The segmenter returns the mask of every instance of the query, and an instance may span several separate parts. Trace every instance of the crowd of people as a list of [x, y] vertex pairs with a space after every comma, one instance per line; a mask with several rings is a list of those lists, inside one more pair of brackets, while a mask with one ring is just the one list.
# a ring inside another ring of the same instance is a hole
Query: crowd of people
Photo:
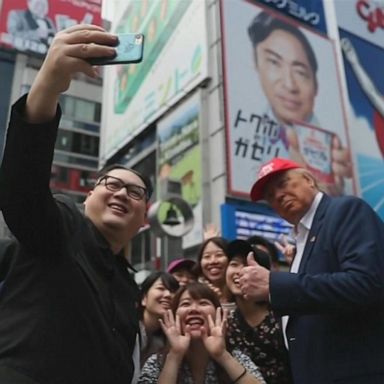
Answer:
[[[209, 353], [208, 343], [216, 339], [204, 339], [220, 326], [221, 348], [227, 348], [227, 352], [247, 369], [244, 382], [251, 383], [292, 383], [290, 373], [287, 353], [284, 343], [280, 321], [272, 312], [267, 301], [258, 303], [244, 298], [239, 282], [242, 267], [247, 266], [247, 256], [251, 251], [258, 263], [266, 268], [276, 268], [278, 255], [276, 247], [264, 237], [253, 236], [247, 240], [237, 240], [229, 242], [218, 235], [217, 230], [212, 238], [206, 231], [204, 241], [200, 247], [196, 260], [182, 258], [171, 261], [166, 272], [160, 271], [152, 272], [141, 284], [140, 318], [142, 334], [147, 336], [141, 346], [141, 366], [140, 383], [175, 382], [177, 376], [169, 376], [169, 371], [176, 372], [180, 371], [185, 383], [198, 382], [204, 378], [210, 382], [231, 383], [236, 372], [236, 363], [233, 375], [224, 369], [235, 364], [227, 362], [222, 364]], [[173, 352], [178, 357], [185, 356], [185, 360], [172, 359]], [[252, 381], [251, 376], [255, 376], [260, 381]], [[181, 312], [186, 318], [184, 326]]]
[[52, 194], [49, 185], [54, 146], [60, 119], [59, 95], [68, 89], [73, 75], [80, 71], [92, 77], [98, 75], [86, 59], [115, 55], [116, 36], [96, 26], [77, 25], [58, 33], [28, 94], [20, 98], [12, 108], [3, 160], [0, 169], [0, 206], [6, 222], [14, 237], [2, 243], [0, 302], [0, 382], [10, 384], [145, 383], [332, 384], [380, 384], [384, 382], [384, 243], [384, 225], [372, 208], [359, 198], [350, 196], [330, 197], [323, 192], [311, 172], [291, 160], [275, 158], [262, 166], [250, 193], [251, 201], [264, 200], [283, 218], [293, 225], [294, 247], [282, 246], [290, 264], [290, 271], [277, 270], [277, 251], [272, 244], [260, 237], [229, 241], [219, 236], [209, 236], [202, 244], [196, 260], [173, 260], [166, 271], [154, 271], [138, 288], [133, 277], [133, 269], [125, 257], [124, 249], [145, 223], [147, 206], [152, 192], [151, 181], [137, 171], [118, 165], [103, 169], [84, 203], [83, 214], [68, 197]]

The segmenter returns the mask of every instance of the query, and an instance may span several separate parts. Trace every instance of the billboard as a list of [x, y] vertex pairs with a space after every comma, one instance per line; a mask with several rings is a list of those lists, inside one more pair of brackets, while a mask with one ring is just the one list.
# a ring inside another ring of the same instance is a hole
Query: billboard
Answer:
[[300, 22], [307, 24], [311, 27], [316, 29], [325, 33], [327, 32], [327, 28], [324, 9], [323, 2], [322, 0], [254, 0], [255, 3], [259, 2], [278, 11], [283, 13], [288, 16], [293, 18]]
[[356, 168], [361, 197], [373, 207], [380, 217], [384, 219], [384, 79], [382, 73], [384, 66], [384, 29], [380, 20], [384, 20], [384, 10], [381, 2], [370, 0], [352, 0], [348, 2], [335, 2], [335, 6], [339, 29], [340, 43], [343, 56], [349, 103], [349, 127], [352, 151]]
[[315, 173], [325, 190], [332, 195], [356, 192], [349, 149], [349, 139], [346, 127], [345, 114], [339, 82], [334, 43], [325, 36], [294, 21], [268, 8], [250, 1], [240, 0], [233, 1], [221, 0], [222, 37], [226, 122], [227, 162], [228, 172], [227, 183], [228, 193], [238, 197], [248, 197], [252, 185], [262, 163], [274, 157], [290, 158], [301, 163]]
[[117, 151], [174, 104], [182, 97], [207, 77], [207, 59], [206, 2], [197, 0], [169, 0], [141, 1], [136, 0], [121, 2], [124, 9], [118, 10], [122, 18], [111, 28], [115, 32], [141, 32], [145, 35], [144, 58], [140, 64], [122, 65], [105, 68], [103, 100], [103, 111], [100, 155], [102, 164]]
[[46, 52], [56, 32], [71, 26], [82, 23], [101, 25], [101, 0], [3, 0], [0, 16], [0, 45], [23, 52], [44, 55]]
[[[182, 198], [189, 203], [192, 209], [194, 217], [194, 225], [191, 231], [183, 237], [183, 249], [202, 243], [203, 236], [202, 209], [202, 160], [200, 141], [200, 98], [196, 95], [184, 102], [174, 111], [159, 121], [157, 132], [158, 139], [157, 162], [157, 179], [158, 183], [167, 178], [180, 181]], [[157, 191], [161, 190], [158, 186]]]

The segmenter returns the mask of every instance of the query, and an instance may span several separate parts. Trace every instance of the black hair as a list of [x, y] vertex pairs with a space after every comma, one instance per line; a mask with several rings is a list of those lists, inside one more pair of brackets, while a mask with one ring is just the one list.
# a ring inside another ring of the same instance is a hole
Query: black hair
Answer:
[[262, 246], [266, 248], [271, 258], [272, 262], [277, 263], [279, 262], [279, 254], [278, 250], [274, 244], [267, 239], [261, 236], [255, 235], [250, 237], [246, 240], [253, 246], [257, 246], [258, 245]]
[[202, 275], [201, 262], [204, 251], [207, 245], [211, 242], [213, 243], [221, 249], [222, 249], [225, 255], [227, 256], [227, 250], [228, 244], [227, 240], [221, 237], [212, 237], [204, 241], [200, 247], [198, 255], [197, 260], [196, 266], [194, 267], [193, 271], [197, 276], [201, 276]]
[[253, 252], [255, 260], [263, 267], [269, 270], [271, 269], [271, 258], [269, 254], [262, 250], [258, 248], [254, 245], [249, 243], [249, 241], [243, 240], [235, 240], [230, 242], [228, 246], [228, 253], [229, 261], [236, 257], [241, 258], [245, 265], [246, 261], [249, 252]]
[[279, 18], [273, 16], [263, 11], [254, 18], [248, 28], [248, 34], [252, 43], [254, 48], [256, 48], [258, 44], [264, 41], [274, 30], [282, 30], [287, 32], [297, 38], [302, 45], [307, 56], [310, 65], [314, 74], [317, 74], [318, 64], [314, 51], [307, 38], [304, 34], [298, 27]]
[[143, 298], [144, 298], [150, 289], [157, 280], [160, 279], [164, 286], [172, 293], [176, 292], [179, 288], [179, 284], [175, 277], [171, 274], [167, 272], [163, 271], [154, 271], [144, 280], [140, 286], [139, 305], [139, 318], [141, 319], [143, 318], [144, 308], [141, 303]]
[[115, 169], [122, 169], [130, 172], [134, 174], [140, 178], [143, 182], [145, 186], [147, 193], [147, 200], [149, 200], [153, 192], [153, 187], [151, 182], [150, 179], [138, 171], [134, 169], [126, 167], [120, 164], [112, 164], [107, 166], [106, 166], [99, 171], [97, 176], [97, 180], [106, 175], [111, 171]]
[[221, 306], [219, 298], [217, 294], [209, 287], [205, 284], [198, 282], [191, 282], [184, 286], [180, 287], [173, 299], [172, 305], [172, 309], [173, 313], [176, 313], [182, 294], [187, 291], [194, 300], [198, 300], [203, 298], [211, 301], [213, 305], [217, 308]]

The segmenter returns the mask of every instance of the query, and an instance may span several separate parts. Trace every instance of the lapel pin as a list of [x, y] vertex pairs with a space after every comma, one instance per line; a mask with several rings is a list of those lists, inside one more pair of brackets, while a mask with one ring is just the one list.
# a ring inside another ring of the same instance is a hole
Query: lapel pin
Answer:
[[311, 237], [310, 242], [314, 242], [316, 240], [316, 236], [312, 236], [312, 239]]

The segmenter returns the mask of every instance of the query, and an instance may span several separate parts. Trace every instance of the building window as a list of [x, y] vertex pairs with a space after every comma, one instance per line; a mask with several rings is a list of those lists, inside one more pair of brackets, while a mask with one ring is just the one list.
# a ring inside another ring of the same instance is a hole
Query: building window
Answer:
[[62, 108], [63, 114], [67, 117], [72, 118], [76, 120], [92, 122], [100, 122], [101, 118], [101, 104], [83, 99], [67, 95], [62, 95], [60, 99], [60, 103]]
[[56, 143], [56, 149], [68, 152], [76, 153], [89, 156], [98, 157], [99, 141], [98, 137], [81, 133], [69, 131], [63, 129], [59, 129], [58, 136]]

